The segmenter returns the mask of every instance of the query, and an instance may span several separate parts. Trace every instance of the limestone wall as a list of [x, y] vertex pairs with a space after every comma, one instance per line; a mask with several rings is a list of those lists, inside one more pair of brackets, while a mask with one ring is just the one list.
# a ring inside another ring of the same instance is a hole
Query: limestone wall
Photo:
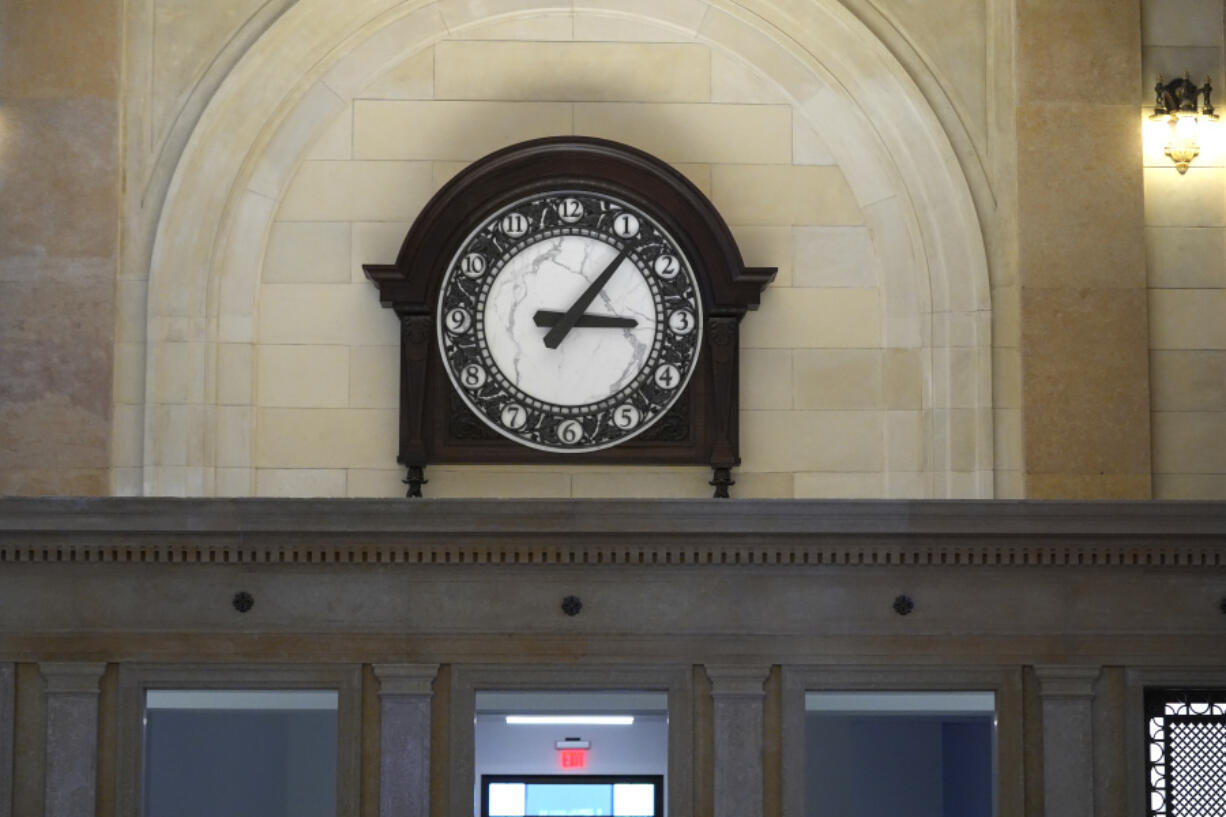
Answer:
[[[738, 496], [922, 496], [924, 359], [917, 347], [885, 347], [879, 253], [861, 208], [821, 137], [778, 85], [752, 67], [709, 45], [640, 23], [631, 29], [640, 42], [575, 42], [574, 37], [605, 37], [609, 18], [559, 13], [465, 32], [475, 39], [445, 39], [385, 71], [327, 127], [294, 175], [275, 215], [262, 270], [254, 360], [254, 452], [219, 452], [219, 464], [252, 464], [257, 495], [395, 496], [404, 492], [395, 466], [399, 328], [394, 316], [379, 307], [360, 264], [393, 262], [411, 219], [431, 193], [468, 161], [522, 139], [568, 133], [610, 137], [644, 148], [681, 168], [712, 200], [732, 226], [749, 264], [781, 268], [761, 307], [744, 321], [741, 404], [743, 465], [738, 474]], [[644, 495], [701, 496], [710, 494], [706, 469], [597, 470], [578, 468], [500, 469], [431, 467], [429, 495], [574, 496]], [[897, 476], [891, 486], [885, 480], [887, 439]]]
[[[681, 166], [726, 214], [749, 262], [781, 269], [745, 330], [742, 496], [1219, 497], [1226, 493], [1226, 339], [1226, 204], [1220, 132], [1183, 177], [1161, 155], [1162, 136], [1147, 128], [1141, 168], [1135, 102], [1149, 105], [1155, 73], [1223, 76], [1221, 4], [1102, 1], [1072, 10], [1000, 0], [811, 0], [763, 3], [603, 0], [557, 6], [524, 0], [329, 3], [324, 0], [133, 0], [122, 7], [0, 1], [0, 179], [7, 205], [0, 211], [0, 491], [14, 493], [386, 496], [399, 489], [394, 462], [394, 328], [358, 271], [364, 261], [387, 261], [424, 198], [467, 162], [500, 144], [545, 133], [588, 133], [636, 143]], [[438, 469], [432, 471], [433, 495], [694, 496], [707, 492], [702, 470]]]
[[56, 0], [44, 3], [0, 2], [0, 494], [103, 494], [108, 491], [111, 420], [111, 376], [115, 272], [118, 250], [118, 207], [121, 3]]
[[[1164, 124], [1145, 121], [1145, 211], [1148, 281], [1154, 497], [1160, 498], [1208, 499], [1226, 496], [1226, 170], [1223, 166], [1223, 126], [1211, 125], [1202, 141], [1202, 152], [1181, 177], [1162, 150], [1169, 134]], [[1142, 117], [1153, 112], [1155, 83], [1160, 72], [1167, 80], [1189, 73], [1198, 85], [1210, 76], [1214, 89], [1223, 88], [1223, 7], [1213, 3], [1181, 5], [1176, 14], [1169, 5], [1149, 0], [1142, 5]]]
[[[708, 193], [732, 226], [749, 264], [778, 267], [781, 273], [743, 329], [741, 496], [992, 496], [993, 488], [989, 285], [981, 232], [958, 154], [906, 72], [860, 20], [835, 4], [814, 5], [801, 20], [777, 12], [772, 21], [698, 2], [650, 10], [612, 5], [580, 11], [509, 3], [478, 9], [452, 3], [396, 4], [375, 2], [336, 21], [354, 29], [347, 37], [322, 25], [337, 10], [322, 2], [300, 3], [277, 19], [237, 63], [204, 110], [177, 168], [156, 228], [147, 286], [145, 399], [125, 419], [132, 446], [117, 473], [118, 492], [242, 495], [393, 495], [401, 490], [395, 454], [396, 325], [359, 271], [363, 262], [391, 262], [413, 217], [433, 191], [467, 162], [508, 143], [547, 134], [576, 133], [628, 141], [674, 163]], [[709, 493], [703, 469], [430, 469], [433, 496], [700, 496]], [[882, 107], [887, 96], [911, 99], [907, 106]], [[307, 50], [307, 33], [331, 51]], [[799, 43], [782, 34], [791, 21]]]

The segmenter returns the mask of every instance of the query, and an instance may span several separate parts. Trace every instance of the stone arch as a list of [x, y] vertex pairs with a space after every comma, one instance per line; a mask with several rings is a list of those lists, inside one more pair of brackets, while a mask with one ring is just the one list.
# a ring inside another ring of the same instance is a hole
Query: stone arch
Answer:
[[737, 56], [774, 80], [825, 139], [875, 233], [885, 272], [884, 343], [925, 349], [929, 496], [992, 496], [989, 299], [986, 257], [970, 191], [947, 136], [915, 84], [881, 42], [835, 0], [806, 4], [801, 18], [764, 3], [705, 5], [684, 19], [650, 11], [628, 15], [617, 0], [588, 0], [582, 9], [511, 0], [487, 5], [485, 17], [454, 1], [426, 2], [299, 0], [242, 57], [205, 110], [178, 163], [157, 228], [148, 292], [144, 473], [145, 494], [214, 494], [218, 436], [251, 434], [251, 396], [219, 394], [251, 361], [234, 360], [227, 350], [253, 342], [260, 258], [276, 206], [302, 155], [317, 134], [373, 77], [400, 59], [458, 29], [502, 17], [544, 13], [628, 16], [678, 31]]

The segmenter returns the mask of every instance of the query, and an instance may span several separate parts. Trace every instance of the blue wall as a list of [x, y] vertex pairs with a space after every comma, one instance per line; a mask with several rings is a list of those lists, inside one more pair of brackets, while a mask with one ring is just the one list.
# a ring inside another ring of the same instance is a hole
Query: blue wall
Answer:
[[144, 775], [145, 817], [331, 817], [336, 810], [337, 716], [335, 711], [148, 710], [147, 714]]
[[808, 713], [806, 720], [806, 815], [814, 817], [991, 817], [993, 810], [993, 728], [991, 716], [879, 715]]

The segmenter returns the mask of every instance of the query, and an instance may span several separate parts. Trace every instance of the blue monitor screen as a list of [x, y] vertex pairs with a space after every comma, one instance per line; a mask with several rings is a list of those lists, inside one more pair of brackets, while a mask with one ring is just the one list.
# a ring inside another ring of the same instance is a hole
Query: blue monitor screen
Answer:
[[662, 817], [663, 776], [526, 776], [484, 775], [482, 779], [482, 817]]

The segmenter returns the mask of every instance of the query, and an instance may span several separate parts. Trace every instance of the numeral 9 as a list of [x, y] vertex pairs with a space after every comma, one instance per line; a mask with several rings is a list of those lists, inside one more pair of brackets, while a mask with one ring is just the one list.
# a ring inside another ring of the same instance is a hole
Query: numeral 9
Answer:
[[452, 332], [457, 334], [462, 333], [467, 331], [471, 324], [471, 320], [469, 315], [463, 308], [456, 308], [449, 311], [446, 316], [446, 324], [448, 329]]

